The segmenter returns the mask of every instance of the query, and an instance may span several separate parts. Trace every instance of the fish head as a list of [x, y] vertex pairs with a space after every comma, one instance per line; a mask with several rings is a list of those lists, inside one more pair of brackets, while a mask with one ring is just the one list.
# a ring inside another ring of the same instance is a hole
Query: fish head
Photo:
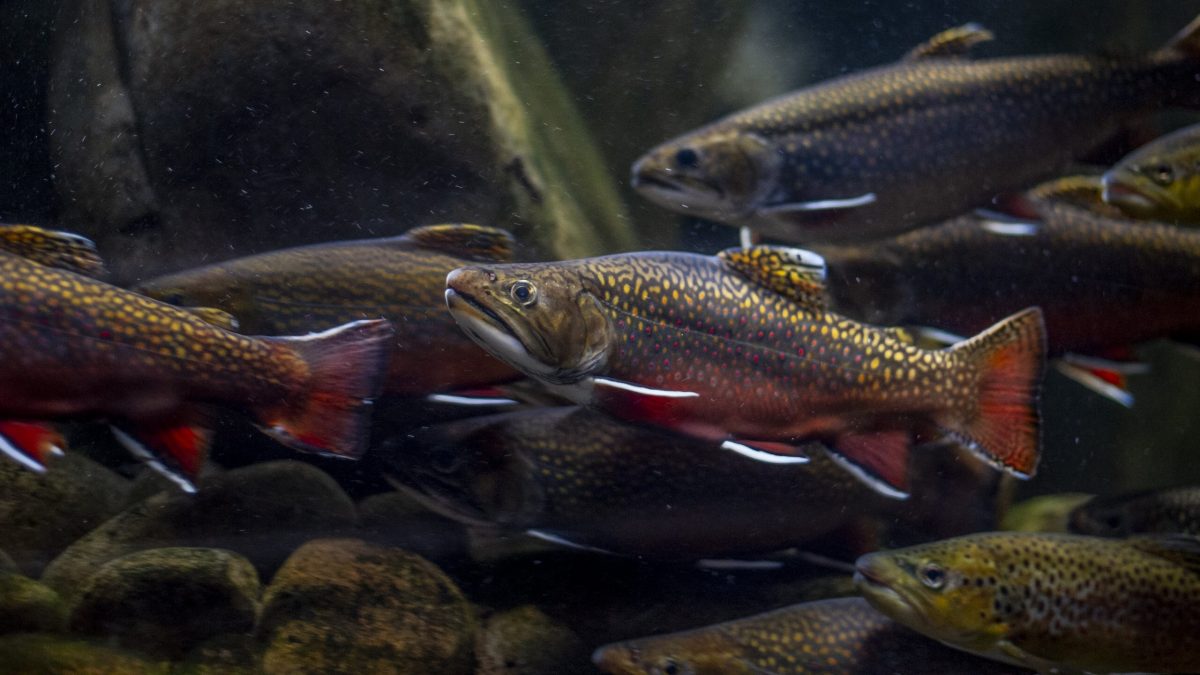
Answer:
[[466, 267], [454, 270], [447, 277], [446, 303], [453, 318], [469, 336], [491, 354], [530, 376], [552, 384], [575, 384], [603, 370], [614, 336], [608, 317], [588, 287], [579, 265], [570, 262]]
[[713, 628], [685, 632], [607, 645], [595, 650], [592, 661], [600, 671], [614, 675], [708, 675], [741, 674], [752, 675], [760, 672], [740, 655], [738, 646], [723, 633]]
[[631, 186], [649, 200], [674, 211], [725, 222], [738, 222], [751, 216], [777, 186], [783, 163], [783, 155], [774, 144], [757, 134], [741, 131], [727, 131], [690, 135], [657, 147], [635, 162], [632, 168]]
[[251, 299], [234, 277], [219, 266], [210, 266], [162, 276], [134, 285], [133, 291], [170, 305], [218, 308], [238, 317], [249, 314], [252, 309]]
[[941, 641], [978, 652], [992, 649], [1008, 628], [998, 617], [993, 605], [1001, 579], [995, 559], [980, 544], [960, 539], [951, 539], [942, 542], [893, 551], [883, 551], [862, 556], [856, 563], [855, 582], [861, 593], [874, 607], [898, 622]]
[[457, 521], [476, 526], [502, 525], [519, 528], [533, 527], [544, 503], [544, 494], [524, 453], [505, 437], [502, 424], [491, 416], [433, 426], [388, 439], [377, 452], [395, 483], [433, 511]]
[[1152, 154], [1139, 157], [1136, 153], [1105, 173], [1102, 179], [1104, 201], [1117, 207], [1133, 217], [1171, 222], [1200, 222], [1200, 149], [1187, 152]]

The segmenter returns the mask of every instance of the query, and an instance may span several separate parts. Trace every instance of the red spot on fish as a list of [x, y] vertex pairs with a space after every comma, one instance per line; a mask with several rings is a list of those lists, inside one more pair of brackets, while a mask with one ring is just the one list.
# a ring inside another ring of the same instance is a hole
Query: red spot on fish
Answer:
[[804, 347], [800, 347], [796, 350], [798, 356], [803, 357], [806, 355], [806, 351]]
[[106, 329], [100, 331], [99, 336], [102, 339], [108, 340], [112, 338], [112, 332]]

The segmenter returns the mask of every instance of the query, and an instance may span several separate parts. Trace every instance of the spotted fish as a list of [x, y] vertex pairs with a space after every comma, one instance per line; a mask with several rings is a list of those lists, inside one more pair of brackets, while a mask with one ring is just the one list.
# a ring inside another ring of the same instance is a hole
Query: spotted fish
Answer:
[[617, 643], [599, 648], [592, 657], [598, 668], [609, 675], [896, 675], [944, 675], [951, 673], [990, 675], [1023, 673], [1027, 671], [978, 658], [942, 645], [888, 619], [860, 598], [841, 598], [801, 604], [750, 617], [693, 630]]
[[1200, 539], [1183, 536], [1115, 540], [1064, 534], [984, 533], [893, 551], [870, 554], [858, 560], [856, 578], [859, 588], [872, 605], [895, 620], [929, 636], [966, 651], [1043, 672], [1135, 672], [1200, 673]]
[[1200, 67], [1200, 17], [1161, 49], [1146, 57], [1130, 59], [1066, 55], [987, 59], [967, 58], [972, 46], [993, 39], [990, 31], [972, 24], [945, 31], [919, 46], [898, 63], [842, 77], [791, 93], [729, 116], [652, 149], [633, 165], [631, 183], [644, 196], [661, 206], [687, 214], [754, 229], [785, 241], [861, 241], [957, 215], [1001, 192], [1017, 190], [1060, 171], [1113, 134], [1123, 122], [1165, 106], [1200, 106], [1200, 86], [1194, 76]]
[[1139, 534], [1158, 533], [1180, 533], [1200, 536], [1200, 487], [1188, 486], [1176, 488], [1146, 491], [1136, 493], [1094, 498], [1076, 507], [1069, 515], [1068, 526], [1072, 532], [1111, 537], [1122, 537]]
[[588, 548], [616, 553], [691, 558], [770, 552], [794, 546], [847, 524], [853, 518], [884, 510], [884, 502], [813, 447], [811, 463], [782, 465], [764, 463], [686, 438], [619, 422], [588, 408], [537, 409], [457, 421], [393, 439], [374, 453], [410, 489], [439, 512], [466, 523], [534, 533]]
[[[209, 405], [229, 406], [251, 413], [263, 429], [283, 442], [301, 449], [353, 457], [363, 450], [369, 401], [376, 395], [390, 347], [391, 329], [386, 320], [360, 321], [303, 337], [255, 338], [229, 332], [188, 311], [167, 305], [60, 267], [43, 265], [33, 259], [50, 262], [81, 242], [73, 235], [51, 237], [33, 258], [0, 252], [0, 451], [35, 470], [62, 447], [62, 440], [49, 423], [68, 417], [102, 417], [108, 419], [119, 442], [189, 490], [200, 467], [208, 438], [204, 413]], [[65, 266], [81, 270], [78, 259]]]
[[932, 227], [867, 244], [817, 247], [826, 262], [831, 303], [836, 310], [860, 320], [883, 324], [932, 327], [957, 335], [968, 335], [1025, 306], [1040, 306], [1046, 322], [1049, 355], [1062, 359], [1056, 365], [1070, 376], [1102, 394], [1129, 405], [1133, 400], [1124, 387], [1126, 374], [1139, 371], [1138, 364], [1129, 363], [1131, 346], [1165, 337], [1200, 344], [1200, 231], [1109, 215], [1084, 207], [1076, 180], [1041, 185], [1025, 202], [1029, 217], [968, 214]]
[[398, 237], [331, 243], [279, 250], [164, 276], [138, 285], [136, 291], [175, 305], [199, 305], [223, 310], [236, 317], [241, 331], [254, 334], [279, 335], [327, 329], [353, 320], [386, 318], [395, 326], [395, 345], [384, 392], [397, 395], [421, 395], [496, 384], [517, 377], [514, 370], [482, 351], [459, 331], [445, 311], [443, 296], [445, 275], [451, 270], [474, 261], [511, 261], [513, 240], [507, 232], [494, 228], [465, 224], [418, 227]]
[[1118, 207], [1134, 217], [1176, 224], [1200, 225], [1200, 125], [1193, 125], [1162, 137], [1144, 146], [1118, 162], [1103, 177], [1103, 200]]
[[897, 332], [858, 323], [826, 311], [822, 302], [824, 266], [816, 255], [795, 249], [758, 247], [728, 250], [716, 257], [684, 253], [646, 252], [564, 262], [471, 267], [456, 270], [447, 277], [446, 302], [459, 325], [489, 351], [533, 377], [562, 388], [565, 394], [628, 420], [644, 422], [762, 456], [764, 452], [805, 459], [795, 442], [818, 439], [828, 442], [832, 457], [886, 495], [905, 496], [908, 483], [908, 452], [913, 439], [940, 430], [964, 440], [988, 460], [1021, 476], [1033, 474], [1038, 458], [1037, 396], [1043, 362], [1044, 333], [1038, 309], [1027, 310], [948, 350], [919, 349]]

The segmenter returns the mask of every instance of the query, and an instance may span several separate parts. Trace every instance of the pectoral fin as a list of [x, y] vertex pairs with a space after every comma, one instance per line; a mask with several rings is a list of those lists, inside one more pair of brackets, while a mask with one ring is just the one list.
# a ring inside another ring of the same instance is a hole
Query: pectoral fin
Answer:
[[967, 55], [974, 46], [993, 40], [995, 36], [991, 31], [976, 23], [970, 23], [948, 29], [936, 34], [924, 42], [911, 49], [905, 56], [904, 60], [916, 60], [930, 58], [962, 57]]
[[803, 249], [767, 246], [757, 246], [748, 248], [731, 248], [718, 253], [718, 258], [731, 268], [752, 282], [793, 300], [811, 311], [822, 311], [825, 307], [825, 261], [820, 255]]
[[796, 202], [788, 202], [760, 207], [756, 211], [756, 215], [766, 217], [777, 217], [795, 213], [803, 213], [827, 211], [839, 211], [857, 208], [874, 203], [877, 199], [876, 194], [872, 192], [844, 198], [834, 198]]
[[909, 462], [912, 440], [908, 432], [898, 431], [848, 434], [838, 437], [829, 450], [830, 457], [837, 463], [874, 490], [887, 497], [897, 499], [908, 499], [910, 486], [909, 473]]
[[46, 266], [62, 269], [95, 278], [103, 278], [107, 272], [94, 242], [77, 234], [46, 229], [29, 225], [0, 225], [0, 250], [20, 256]]
[[686, 400], [698, 398], [699, 394], [687, 391], [661, 390], [609, 378], [597, 377], [592, 379], [592, 403], [618, 417], [631, 421], [644, 422], [661, 426], [668, 426], [681, 418], [679, 408]]
[[112, 426], [113, 435], [130, 453], [142, 460], [151, 468], [177, 484], [186, 492], [196, 492], [195, 481], [203, 464], [209, 446], [211, 433], [206, 429], [191, 425], [141, 427], [121, 424]]
[[0, 422], [0, 452], [28, 469], [38, 472], [43, 472], [48, 461], [52, 457], [62, 455], [65, 442], [61, 435], [50, 426], [44, 423], [36, 422], [6, 420]]
[[1055, 362], [1055, 367], [1062, 374], [1098, 394], [1127, 407], [1133, 407], [1134, 397], [1127, 387], [1127, 375], [1149, 372], [1149, 365], [1138, 362], [1120, 362], [1066, 353]]
[[757, 461], [776, 464], [805, 464], [811, 461], [802, 449], [788, 444], [758, 441], [735, 440], [727, 440], [721, 443], [721, 448], [731, 451]]
[[491, 227], [468, 224], [442, 224], [412, 228], [402, 238], [422, 248], [439, 251], [471, 260], [485, 262], [507, 262], [512, 260], [515, 243], [511, 234], [504, 230]]

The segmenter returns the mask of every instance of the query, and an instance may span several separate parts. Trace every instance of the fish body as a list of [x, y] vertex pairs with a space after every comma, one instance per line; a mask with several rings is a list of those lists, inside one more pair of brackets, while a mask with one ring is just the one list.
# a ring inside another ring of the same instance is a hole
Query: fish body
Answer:
[[986, 202], [998, 193], [1020, 189], [1059, 171], [1114, 133], [1123, 122], [1165, 105], [1196, 105], [1200, 91], [1193, 77], [1200, 59], [1200, 25], [1195, 21], [1165, 48], [1140, 60], [1064, 55], [975, 60], [965, 55], [972, 45], [992, 38], [986, 30], [972, 24], [940, 33], [898, 63], [841, 77], [754, 106], [653, 148], [633, 165], [632, 184], [651, 201], [679, 212], [754, 229], [778, 239], [804, 242], [862, 240], [950, 217]]
[[932, 426], [958, 436], [996, 463], [1026, 476], [1034, 470], [1038, 453], [1036, 399], [1042, 365], [1042, 328], [1037, 310], [1029, 310], [954, 348], [936, 351], [919, 349], [897, 332], [858, 323], [826, 311], [821, 304], [820, 261], [806, 251], [767, 247], [728, 250], [717, 257], [667, 252], [632, 253], [566, 262], [462, 268], [447, 277], [447, 303], [457, 322], [485, 348], [535, 378], [564, 387], [568, 394], [624, 419], [652, 424], [700, 438], [784, 454], [799, 454], [792, 442], [817, 439], [828, 441], [836, 458], [875, 486], [902, 492], [907, 482], [907, 452], [913, 438]]
[[971, 213], [940, 224], [869, 244], [817, 247], [828, 268], [827, 282], [833, 308], [857, 319], [891, 325], [929, 326], [960, 335], [970, 334], [1023, 307], [1040, 306], [1046, 323], [1049, 355], [1073, 353], [1101, 356], [1153, 339], [1170, 337], [1186, 341], [1200, 341], [1200, 231], [1103, 215], [1064, 200], [1032, 201], [1033, 218], [1007, 219]]
[[258, 338], [236, 334], [210, 324], [194, 314], [76, 273], [0, 252], [0, 421], [0, 449], [20, 462], [22, 453], [36, 465], [47, 456], [47, 442], [54, 434], [43, 424], [68, 417], [107, 417], [122, 442], [189, 488], [199, 468], [208, 434], [204, 422], [204, 406], [223, 405], [252, 413], [262, 428], [286, 443], [307, 450], [354, 457], [363, 451], [368, 403], [378, 392], [381, 373], [389, 353], [391, 330], [386, 321], [361, 321], [306, 337]]
[[495, 384], [516, 377], [514, 370], [486, 354], [460, 332], [446, 313], [443, 296], [445, 274], [472, 261], [501, 261], [511, 259], [512, 238], [503, 230], [471, 225], [440, 225], [417, 228], [399, 237], [322, 244], [279, 250], [168, 275], [138, 285], [137, 291], [175, 305], [197, 305], [222, 309], [237, 318], [241, 331], [251, 334], [282, 335], [322, 330], [354, 320], [386, 318], [395, 326], [395, 346], [385, 385], [385, 394], [418, 395]]
[[795, 546], [848, 523], [853, 518], [882, 508], [885, 502], [814, 448], [809, 464], [774, 465], [758, 462], [715, 446], [647, 428], [624, 424], [594, 410], [568, 407], [530, 410], [459, 421], [416, 432], [415, 437], [385, 446], [379, 453], [402, 484], [416, 490], [436, 511], [466, 523], [520, 531], [535, 531], [586, 547], [624, 554], [693, 558], [769, 552]]
[[953, 673], [988, 675], [1028, 671], [975, 657], [943, 645], [889, 619], [860, 598], [841, 598], [801, 604], [738, 620], [682, 632], [627, 641], [601, 647], [592, 657], [598, 668], [611, 675], [659, 675], [670, 672], [692, 675], [895, 675], [942, 675]]
[[1078, 506], [1069, 514], [1068, 525], [1072, 532], [1109, 537], [1123, 537], [1140, 534], [1163, 533], [1176, 533], [1200, 536], [1200, 487], [1189, 486], [1170, 489], [1157, 490], [1107, 497], [1097, 497]]
[[872, 605], [898, 622], [959, 649], [1043, 672], [1135, 672], [1192, 673], [1200, 671], [1200, 539], [1182, 536], [1117, 540], [1063, 534], [982, 533], [899, 550], [870, 554], [858, 559], [856, 580], [861, 591]]
[[1164, 136], [1138, 149], [1113, 166], [1103, 177], [1104, 200], [1126, 212], [1132, 217], [1182, 225], [1200, 225], [1200, 125], [1193, 125]]

